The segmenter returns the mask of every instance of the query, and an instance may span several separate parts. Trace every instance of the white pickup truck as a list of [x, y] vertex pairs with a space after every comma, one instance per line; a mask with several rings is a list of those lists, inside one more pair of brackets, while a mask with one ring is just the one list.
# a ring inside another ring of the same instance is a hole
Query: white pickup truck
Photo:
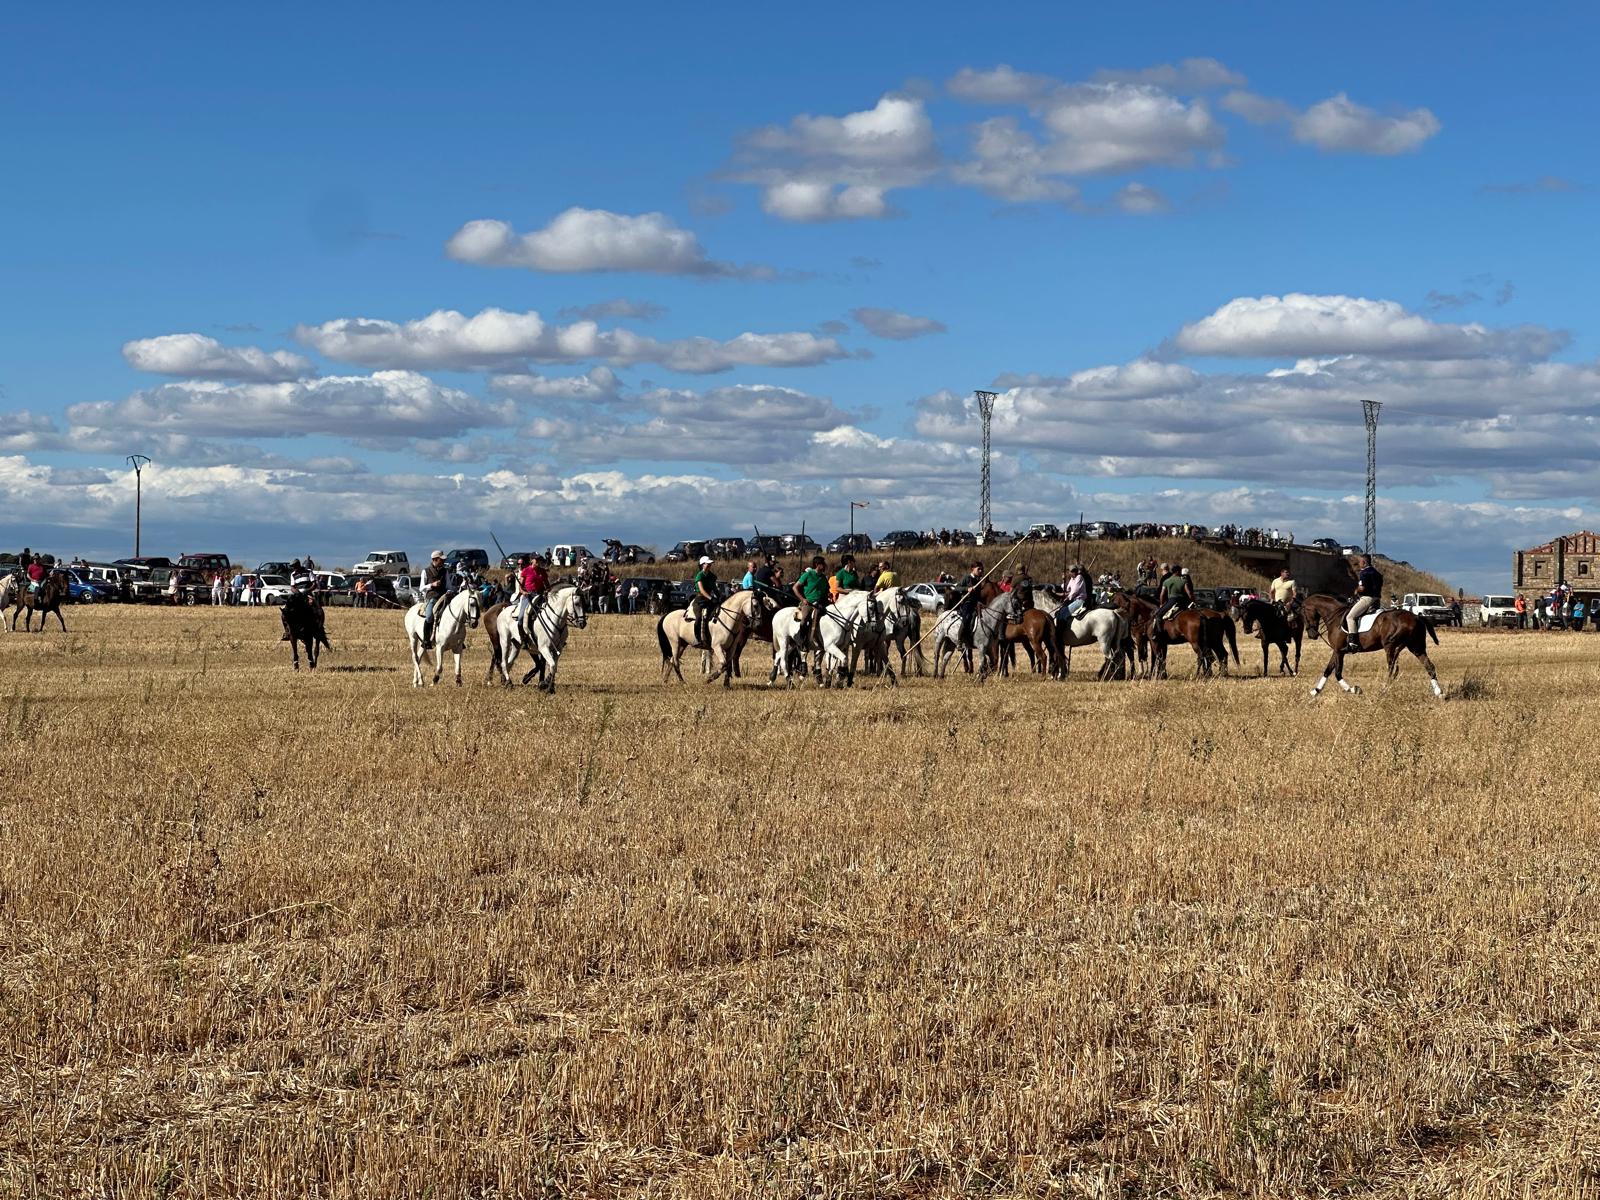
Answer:
[[1442, 595], [1426, 593], [1410, 593], [1403, 597], [1400, 607], [1404, 610], [1418, 616], [1422, 616], [1438, 624], [1447, 623], [1451, 618], [1451, 610], [1449, 602]]

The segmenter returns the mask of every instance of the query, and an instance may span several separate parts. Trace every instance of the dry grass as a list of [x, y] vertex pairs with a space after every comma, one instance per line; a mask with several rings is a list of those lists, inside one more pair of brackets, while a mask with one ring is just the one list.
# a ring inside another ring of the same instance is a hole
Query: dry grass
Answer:
[[484, 642], [474, 634], [467, 688], [413, 693], [394, 614], [335, 611], [328, 670], [291, 674], [272, 613], [110, 609], [70, 611], [71, 636], [0, 637], [11, 778], [0, 806], [0, 1195], [64, 1197], [873, 1196], [1552, 1196], [1600, 1191], [1600, 911], [1600, 763], [1586, 750], [1600, 637], [1442, 632], [1441, 676], [1475, 698], [1432, 703], [1416, 667], [1384, 695], [1370, 659], [1352, 672], [1371, 692], [1307, 702], [1304, 683], [1258, 679], [1103, 686], [1015, 679], [979, 689], [969, 678], [831, 693], [660, 686], [647, 619], [599, 618], [573, 640], [557, 697], [479, 687]]

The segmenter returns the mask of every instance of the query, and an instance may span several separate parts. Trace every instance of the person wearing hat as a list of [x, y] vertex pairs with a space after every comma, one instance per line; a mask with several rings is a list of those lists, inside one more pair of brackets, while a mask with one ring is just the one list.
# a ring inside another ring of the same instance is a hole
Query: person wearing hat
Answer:
[[425, 607], [424, 616], [423, 649], [429, 650], [434, 648], [435, 608], [446, 597], [449, 589], [450, 568], [445, 564], [443, 550], [436, 550], [431, 553], [429, 566], [424, 571], [422, 588]]
[[1092, 597], [1088, 574], [1081, 564], [1076, 564], [1071, 567], [1065, 590], [1065, 609], [1070, 619], [1075, 619], [1087, 611]]
[[1188, 571], [1177, 563], [1173, 563], [1161, 586], [1162, 606], [1156, 618], [1156, 624], [1159, 629], [1163, 622], [1175, 612], [1188, 607], [1193, 603], [1194, 597], [1193, 586]]
[[517, 578], [517, 594], [515, 616], [520, 627], [527, 631], [529, 616], [535, 616], [544, 604], [550, 582], [538, 555], [523, 555], [520, 560]]
[[707, 624], [711, 614], [721, 605], [717, 592], [718, 578], [712, 569], [713, 559], [703, 554], [698, 561], [699, 570], [694, 578], [696, 593], [692, 603], [692, 614], [694, 621], [696, 646], [702, 648], [707, 648]]

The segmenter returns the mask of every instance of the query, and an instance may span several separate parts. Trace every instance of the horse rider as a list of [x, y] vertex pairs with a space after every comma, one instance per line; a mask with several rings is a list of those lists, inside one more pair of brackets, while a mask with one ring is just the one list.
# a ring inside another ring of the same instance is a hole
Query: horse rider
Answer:
[[1088, 611], [1093, 602], [1093, 594], [1088, 575], [1082, 564], [1075, 564], [1071, 569], [1066, 585], [1064, 609], [1070, 620], [1078, 618]]
[[36, 594], [40, 591], [46, 576], [46, 569], [41, 558], [32, 556], [26, 548], [23, 553], [27, 561], [23, 573], [28, 582], [28, 591]]
[[960, 614], [959, 639], [962, 645], [972, 645], [972, 631], [978, 608], [981, 602], [981, 590], [983, 582], [984, 571], [981, 561], [975, 561], [971, 564], [969, 572], [956, 586], [962, 590], [954, 606]]
[[515, 603], [514, 615], [526, 641], [532, 618], [536, 618], [546, 601], [549, 585], [548, 576], [543, 567], [542, 560], [538, 555], [524, 555], [520, 558], [516, 581], [518, 594]]
[[[288, 575], [291, 595], [309, 599], [314, 585], [314, 577], [307, 566], [303, 565], [298, 558], [291, 562]], [[280, 609], [280, 617], [283, 627], [281, 641], [291, 641], [291, 631], [289, 619], [289, 605], [287, 601]], [[175, 568], [173, 578], [177, 577], [178, 573]]]
[[1190, 606], [1194, 601], [1194, 591], [1192, 581], [1187, 570], [1176, 563], [1172, 563], [1161, 585], [1162, 606], [1157, 615], [1155, 623], [1158, 629], [1162, 628], [1164, 621], [1174, 613]]
[[17, 559], [17, 571], [22, 579], [31, 579], [30, 569], [34, 562], [34, 558], [29, 547], [24, 547]]
[[424, 611], [423, 650], [433, 649], [437, 607], [447, 598], [450, 588], [450, 568], [444, 563], [444, 554], [440, 549], [431, 553], [429, 566], [424, 570], [422, 591], [425, 605]]
[[837, 590], [839, 594], [859, 588], [862, 578], [856, 568], [854, 555], [846, 553], [842, 558], [840, 567], [834, 576], [837, 586]]
[[816, 616], [826, 604], [830, 592], [826, 572], [826, 560], [820, 556], [814, 556], [809, 566], [803, 570], [792, 587], [792, 592], [799, 601], [800, 643], [805, 646], [810, 640]]
[[1272, 581], [1269, 588], [1270, 599], [1283, 615], [1288, 616], [1296, 606], [1299, 598], [1296, 581], [1292, 578], [1288, 567], [1284, 567], [1277, 578]]
[[1355, 588], [1356, 596], [1345, 617], [1344, 630], [1347, 636], [1346, 653], [1359, 652], [1359, 622], [1362, 616], [1378, 607], [1381, 602], [1383, 582], [1383, 576], [1374, 566], [1369, 556], [1363, 556], [1358, 559], [1360, 566]]
[[699, 570], [694, 578], [696, 593], [691, 603], [691, 612], [694, 622], [695, 646], [703, 648], [708, 645], [707, 628], [710, 617], [721, 604], [717, 593], [718, 579], [712, 568], [714, 560], [709, 555], [702, 555], [698, 561]]

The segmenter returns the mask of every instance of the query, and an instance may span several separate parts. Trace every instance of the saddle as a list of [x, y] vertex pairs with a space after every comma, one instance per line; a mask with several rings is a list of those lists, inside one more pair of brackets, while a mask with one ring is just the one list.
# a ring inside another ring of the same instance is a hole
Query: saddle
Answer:
[[[1358, 621], [1357, 636], [1369, 632], [1378, 618], [1385, 610], [1373, 610], [1365, 615]], [[1341, 630], [1344, 624], [1341, 620]]]

